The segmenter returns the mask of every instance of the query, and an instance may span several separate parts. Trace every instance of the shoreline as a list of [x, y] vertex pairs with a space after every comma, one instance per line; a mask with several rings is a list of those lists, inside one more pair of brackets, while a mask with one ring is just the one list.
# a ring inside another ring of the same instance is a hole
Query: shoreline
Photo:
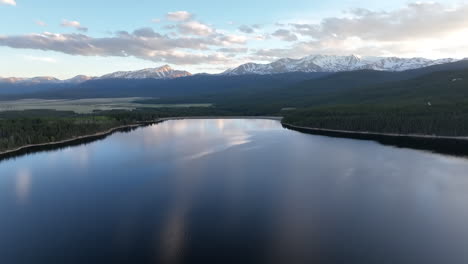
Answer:
[[149, 121], [133, 124], [120, 126], [109, 129], [105, 131], [92, 134], [85, 135], [63, 140], [51, 142], [44, 143], [30, 144], [19, 147], [13, 149], [7, 150], [0, 152], [0, 156], [6, 155], [25, 150], [32, 148], [46, 146], [60, 145], [62, 144], [69, 143], [80, 140], [109, 135], [119, 130], [123, 129], [140, 127], [140, 126], [162, 122], [162, 121], [157, 120], [155, 121]]
[[259, 119], [279, 121], [283, 127], [303, 133], [311, 132], [310, 133], [326, 135], [328, 133], [336, 135], [345, 138], [352, 138], [352, 136], [356, 136], [369, 137], [369, 140], [377, 136], [381, 137], [398, 138], [429, 139], [443, 139], [468, 141], [468, 137], [462, 137], [440, 136], [433, 135], [411, 134], [378, 133], [374, 132], [356, 131], [317, 128], [298, 126], [281, 122], [284, 117], [270, 116], [186, 116], [184, 117], [173, 117], [161, 118], [150, 121], [146, 121], [132, 124], [115, 127], [102, 132], [95, 133], [58, 141], [43, 143], [24, 145], [11, 150], [0, 151], [0, 157], [7, 155], [15, 154], [17, 152], [24, 151], [32, 148], [48, 146], [60, 145], [86, 139], [90, 139], [109, 135], [119, 130], [140, 127], [146, 125], [157, 124], [165, 121], [191, 119]]
[[174, 117], [162, 118], [156, 119], [152, 121], [147, 121], [126, 125], [115, 127], [102, 132], [80, 136], [68, 139], [57, 141], [44, 143], [30, 144], [18, 147], [17, 148], [3, 151], [0, 151], [0, 157], [33, 148], [39, 147], [59, 145], [73, 142], [85, 139], [90, 139], [109, 135], [120, 130], [124, 129], [142, 127], [140, 126], [155, 124], [160, 123], [166, 121], [174, 120], [193, 119], [265, 119], [281, 121], [282, 117], [264, 116], [244, 116], [208, 116], [192, 117], [186, 116], [188, 117]]
[[184, 117], [178, 117], [162, 118], [158, 120], [164, 121], [175, 120], [194, 119], [254, 119], [273, 120], [280, 121], [284, 118], [283, 117], [273, 116], [188, 116]]
[[443, 136], [432, 135], [416, 134], [405, 134], [385, 133], [358, 131], [341, 130], [331, 129], [316, 128], [300, 126], [293, 125], [286, 123], [282, 123], [283, 126], [292, 130], [297, 130], [295, 131], [303, 132], [299, 130], [302, 130], [312, 132], [332, 133], [336, 134], [340, 134], [344, 137], [351, 135], [371, 136], [379, 136], [390, 137], [399, 138], [397, 137], [404, 138], [427, 139], [440, 139], [459, 140], [468, 141], [468, 137]]

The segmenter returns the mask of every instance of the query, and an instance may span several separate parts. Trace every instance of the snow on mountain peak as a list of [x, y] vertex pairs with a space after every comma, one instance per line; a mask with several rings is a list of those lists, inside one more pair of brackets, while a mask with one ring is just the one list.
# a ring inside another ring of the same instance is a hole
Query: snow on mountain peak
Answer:
[[102, 79], [118, 78], [127, 79], [143, 79], [147, 78], [160, 79], [170, 79], [182, 77], [191, 76], [192, 74], [186, 71], [181, 71], [172, 69], [169, 65], [165, 65], [157, 68], [150, 68], [134, 71], [122, 71], [116, 72], [99, 77]]
[[229, 75], [256, 74], [271, 74], [293, 72], [336, 72], [360, 70], [366, 69], [384, 71], [402, 71], [458, 61], [454, 59], [447, 59], [431, 60], [423, 58], [409, 58], [387, 57], [363, 57], [356, 55], [343, 56], [333, 55], [311, 55], [306, 57], [298, 59], [281, 59], [269, 64], [263, 64], [247, 63], [236, 68], [228, 70], [222, 74]]
[[47, 76], [40, 76], [38, 77], [28, 78], [14, 77], [0, 78], [0, 82], [4, 83], [15, 84], [31, 84], [50, 83], [57, 83], [62, 82], [58, 79], [53, 77]]

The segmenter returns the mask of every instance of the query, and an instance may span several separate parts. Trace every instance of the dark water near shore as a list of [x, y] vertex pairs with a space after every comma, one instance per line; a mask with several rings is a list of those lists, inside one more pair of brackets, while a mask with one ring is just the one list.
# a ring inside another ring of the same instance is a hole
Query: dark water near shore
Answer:
[[116, 133], [102, 140], [45, 152], [32, 153], [0, 162], [0, 264], [106, 263], [409, 263], [468, 263], [468, 159], [382, 145], [376, 142], [308, 135], [282, 128], [280, 122], [269, 120], [170, 120], [169, 121], [123, 133]]

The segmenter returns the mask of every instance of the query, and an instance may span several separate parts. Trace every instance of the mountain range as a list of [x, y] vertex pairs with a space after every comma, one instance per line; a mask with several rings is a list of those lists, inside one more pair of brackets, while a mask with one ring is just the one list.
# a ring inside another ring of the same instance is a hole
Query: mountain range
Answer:
[[135, 71], [121, 71], [108, 74], [100, 77], [100, 79], [110, 79], [114, 78], [123, 79], [144, 79], [148, 78], [159, 79], [170, 79], [184, 77], [191, 76], [192, 74], [186, 71], [174, 70], [169, 65], [165, 65], [158, 68], [149, 68], [141, 70]]
[[422, 58], [409, 58], [387, 57], [360, 57], [355, 55], [345, 56], [323, 55], [313, 55], [298, 59], [284, 58], [268, 64], [262, 64], [250, 63], [244, 64], [236, 68], [227, 70], [222, 74], [229, 75], [258, 74], [274, 74], [290, 72], [338, 72], [362, 70], [393, 71], [397, 72], [421, 68], [441, 64], [449, 63], [457, 61], [456, 59], [443, 59], [433, 60]]
[[[443, 59], [433, 60], [422, 58], [375, 57], [362, 57], [354, 55], [346, 56], [324, 55], [313, 55], [298, 59], [283, 58], [268, 64], [247, 63], [226, 71], [216, 75], [230, 76], [256, 74], [254, 75], [264, 75], [297, 72], [313, 73], [315, 72], [330, 73], [360, 70], [371, 70], [397, 72], [422, 68], [430, 66], [454, 62], [459, 61], [456, 59]], [[104, 75], [100, 77], [94, 77], [81, 75], [65, 80], [60, 80], [54, 77], [49, 77], [19, 78], [15, 77], [5, 78], [0, 78], [0, 84], [23, 85], [52, 84], [79, 84], [90, 80], [103, 79], [171, 79], [192, 76], [191, 72], [180, 70], [174, 70], [168, 64], [161, 67], [144, 69], [135, 71], [120, 71]]]
[[0, 76], [0, 83], [24, 85], [51, 84], [77, 84], [91, 80], [98, 79], [147, 79], [145, 78], [154, 79], [170, 79], [182, 77], [191, 76], [192, 74], [186, 71], [181, 71], [172, 69], [169, 65], [165, 65], [157, 68], [152, 68], [144, 69], [136, 71], [120, 71], [104, 75], [100, 77], [94, 77], [83, 75], [79, 75], [69, 79], [63, 80], [54, 77], [46, 76], [37, 77], [29, 78], [20, 78], [16, 77], [2, 78]]

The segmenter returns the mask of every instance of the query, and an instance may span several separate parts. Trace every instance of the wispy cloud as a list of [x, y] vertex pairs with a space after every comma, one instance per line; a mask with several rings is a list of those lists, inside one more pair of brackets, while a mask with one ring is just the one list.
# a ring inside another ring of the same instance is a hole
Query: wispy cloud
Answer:
[[189, 21], [187, 22], [181, 23], [177, 25], [177, 27], [180, 33], [184, 34], [188, 34], [200, 36], [207, 36], [214, 33], [216, 31], [210, 26], [197, 21]]
[[187, 21], [193, 18], [193, 14], [190, 13], [186, 11], [178, 11], [174, 12], [170, 12], [166, 14], [166, 18], [171, 21], [181, 22], [182, 21]]
[[4, 4], [9, 5], [16, 6], [17, 4], [15, 0], [0, 0], [0, 4]]
[[224, 53], [244, 53], [248, 52], [249, 49], [245, 47], [239, 47], [237, 48], [221, 48], [217, 50]]
[[254, 33], [256, 31], [251, 27], [246, 25], [242, 25], [237, 29], [242, 32], [248, 34]]
[[220, 52], [214, 50], [215, 47], [224, 47], [242, 44], [245, 40], [242, 36], [228, 35], [217, 33], [207, 36], [179, 37], [172, 37], [158, 33], [150, 28], [141, 28], [131, 33], [124, 31], [119, 31], [110, 37], [96, 38], [83, 34], [56, 34], [47, 32], [40, 34], [33, 34], [14, 36], [0, 36], [0, 46], [6, 46], [14, 48], [46, 50], [55, 51], [73, 55], [92, 56], [111, 56], [124, 57], [131, 56], [147, 60], [159, 62], [164, 62], [176, 64], [192, 64], [211, 63], [216, 64], [228, 62], [228, 57]]
[[81, 25], [81, 23], [77, 21], [72, 21], [64, 19], [61, 24], [62, 27], [65, 27], [74, 28], [79, 31], [86, 32], [88, 31], [88, 28]]
[[272, 36], [276, 37], [284, 41], [288, 41], [290, 42], [297, 41], [298, 39], [298, 37], [292, 32], [286, 29], [279, 29], [272, 33]]

